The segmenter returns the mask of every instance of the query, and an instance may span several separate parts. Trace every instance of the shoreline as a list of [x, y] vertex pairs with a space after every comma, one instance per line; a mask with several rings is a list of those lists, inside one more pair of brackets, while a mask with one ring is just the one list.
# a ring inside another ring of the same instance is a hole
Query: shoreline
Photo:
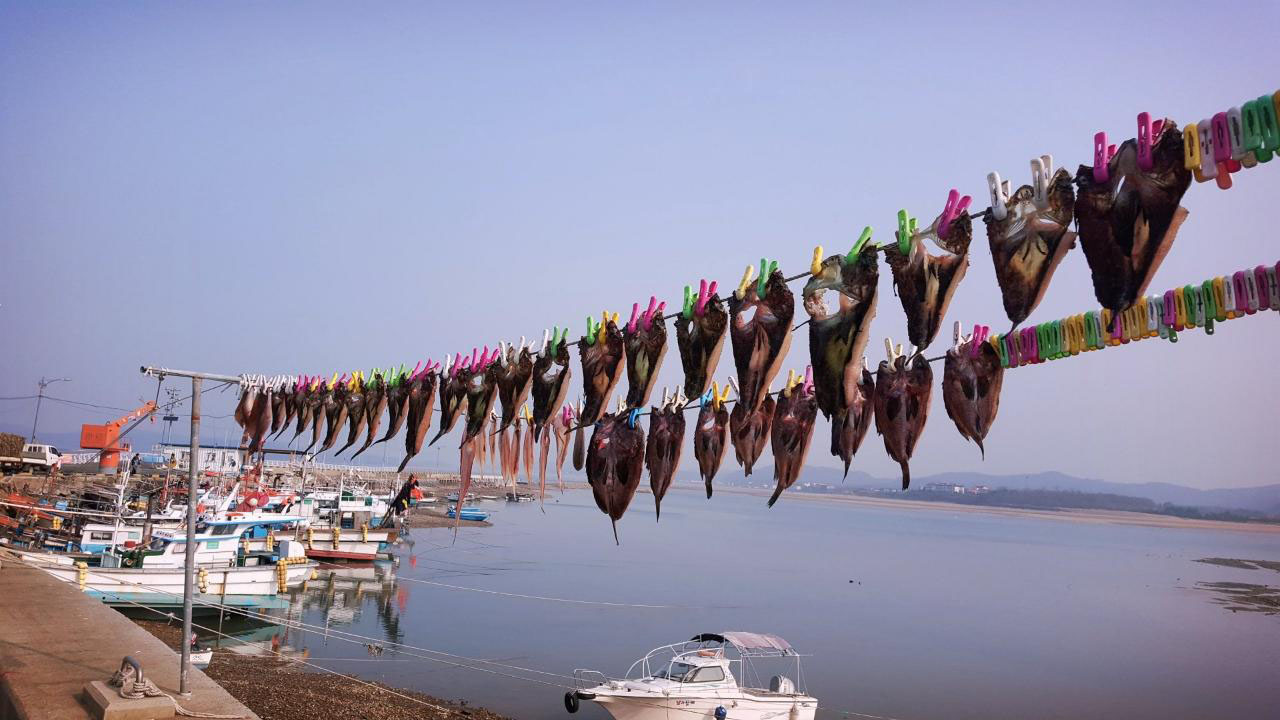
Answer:
[[[427, 694], [360, 679], [353, 675], [309, 667], [294, 659], [245, 655], [215, 648], [211, 664], [201, 671], [264, 720], [331, 720], [335, 718], [376, 718], [380, 720], [446, 720], [464, 718], [471, 720], [509, 720], [503, 716], [463, 701], [448, 701]], [[164, 642], [176, 652], [180, 651], [181, 627], [164, 620], [129, 618], [137, 625]]]

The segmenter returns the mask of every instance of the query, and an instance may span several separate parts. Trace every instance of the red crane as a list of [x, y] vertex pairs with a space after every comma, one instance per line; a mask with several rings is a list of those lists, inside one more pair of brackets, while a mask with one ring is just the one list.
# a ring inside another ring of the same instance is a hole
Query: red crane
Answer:
[[156, 403], [148, 401], [147, 403], [119, 418], [104, 424], [82, 424], [80, 444], [83, 449], [101, 450], [99, 462], [99, 471], [108, 474], [114, 474], [118, 468], [120, 451], [129, 451], [129, 443], [119, 444], [120, 429], [128, 423], [147, 416], [155, 411]]

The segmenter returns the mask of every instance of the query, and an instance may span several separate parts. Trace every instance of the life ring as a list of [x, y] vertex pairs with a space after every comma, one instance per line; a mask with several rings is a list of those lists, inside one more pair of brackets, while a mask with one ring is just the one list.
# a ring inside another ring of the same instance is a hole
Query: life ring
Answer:
[[566, 692], [564, 698], [564, 704], [568, 713], [573, 714], [578, 712], [580, 704], [578, 699], [573, 692]]

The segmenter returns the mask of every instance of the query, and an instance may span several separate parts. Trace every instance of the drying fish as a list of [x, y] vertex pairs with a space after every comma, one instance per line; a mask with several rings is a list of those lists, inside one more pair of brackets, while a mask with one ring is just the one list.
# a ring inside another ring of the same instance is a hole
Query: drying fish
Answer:
[[564, 487], [562, 470], [567, 456], [570, 445], [569, 435], [571, 426], [575, 421], [574, 411], [571, 406], [565, 405], [560, 413], [555, 414], [550, 421], [550, 427], [554, 433], [556, 444], [556, 473], [560, 491], [564, 492]]
[[650, 481], [655, 503], [655, 518], [660, 517], [660, 504], [672, 481], [679, 464], [685, 431], [684, 402], [679, 392], [669, 400], [664, 396], [662, 406], [651, 408], [649, 433], [645, 454], [645, 464], [650, 476]]
[[800, 474], [812, 435], [818, 410], [811, 367], [803, 378], [789, 377], [776, 402], [776, 408], [771, 430], [771, 439], [776, 487], [767, 505], [771, 508], [784, 490], [792, 486]]
[[300, 400], [302, 387], [306, 381], [304, 377], [297, 377], [281, 388], [280, 395], [283, 399], [282, 405], [283, 417], [274, 419], [280, 419], [279, 427], [273, 427], [271, 438], [277, 437], [290, 427], [300, 408]]
[[474, 350], [471, 358], [464, 358], [461, 354], [456, 358], [446, 357], [445, 370], [448, 377], [441, 377], [439, 384], [439, 399], [441, 407], [441, 424], [436, 434], [428, 445], [433, 445], [443, 436], [452, 430], [466, 407], [467, 397], [467, 382], [472, 374], [470, 369], [478, 359]]
[[411, 373], [405, 373], [403, 364], [388, 382], [387, 399], [388, 429], [385, 435], [374, 443], [376, 445], [387, 441], [398, 434], [406, 420], [408, 389], [408, 380], [420, 371], [421, 362], [419, 362]]
[[[762, 258], [759, 279], [752, 284], [753, 268], [748, 267], [738, 288], [728, 301], [731, 319], [730, 336], [738, 382], [739, 406], [745, 405], [745, 411], [754, 411], [761, 407], [771, 381], [776, 375], [789, 348], [792, 336], [792, 320], [794, 313], [794, 298], [775, 262], [769, 264]], [[767, 436], [768, 425], [763, 429]]]
[[401, 383], [405, 389], [405, 405], [402, 417], [406, 426], [405, 441], [405, 455], [396, 472], [402, 472], [409, 461], [421, 451], [425, 437], [432, 423], [436, 392], [436, 386], [440, 376], [438, 370], [440, 366], [428, 360], [425, 367]]
[[[862, 368], [863, 356], [877, 305], [878, 263], [876, 247], [870, 243], [871, 227], [866, 227], [848, 254], [831, 256], [823, 260], [821, 246], [815, 250], [810, 280], [806, 284], [802, 294], [804, 308], [810, 317], [809, 340], [814, 390], [818, 407], [831, 422], [831, 453], [843, 460], [846, 477], [851, 461], [870, 425], [871, 410], [862, 377], [869, 376]], [[829, 315], [823, 295], [828, 288], [839, 291], [838, 310]]]
[[387, 375], [376, 369], [371, 371], [369, 380], [365, 386], [365, 421], [367, 432], [365, 441], [359, 449], [351, 456], [353, 460], [366, 450], [375, 442], [381, 421], [382, 415], [387, 406]]
[[565, 340], [568, 332], [567, 327], [562, 330], [558, 327], [549, 332], [544, 332], [543, 344], [533, 365], [532, 386], [532, 414], [535, 437], [540, 437], [542, 429], [555, 412], [562, 406], [569, 389], [569, 379], [571, 378], [570, 357]]
[[618, 542], [616, 523], [622, 517], [638, 488], [642, 473], [645, 450], [645, 432], [635, 418], [639, 411], [634, 409], [628, 412], [616, 414], [606, 414], [595, 423], [586, 460], [586, 474], [596, 503], [599, 509], [610, 517], [616, 542]]
[[273, 436], [280, 431], [286, 415], [285, 405], [288, 394], [285, 388], [281, 387], [278, 391], [271, 393], [271, 424], [268, 432], [269, 436]]
[[759, 459], [769, 437], [771, 424], [776, 410], [775, 401], [772, 396], [766, 396], [757, 410], [751, 412], [741, 400], [735, 404], [730, 416], [730, 438], [735, 451], [735, 457], [744, 470], [744, 475], [750, 476], [755, 462]]
[[337, 405], [333, 391], [338, 381], [337, 373], [328, 381], [321, 380], [313, 396], [314, 406], [312, 424], [312, 441], [303, 452], [308, 454], [311, 449], [321, 443], [326, 433], [327, 427], [331, 422], [331, 411], [335, 418]]
[[347, 398], [351, 391], [350, 382], [345, 373], [335, 386], [331, 384], [331, 390], [325, 406], [327, 424], [325, 438], [317, 453], [321, 453], [331, 448], [335, 444], [346, 421], [348, 412]]
[[514, 346], [508, 347], [505, 342], [500, 343], [498, 353], [497, 395], [502, 411], [502, 416], [499, 430], [504, 429], [515, 421], [530, 392], [534, 364], [532, 356], [526, 346], [523, 336], [518, 348]]
[[626, 371], [628, 379], [627, 406], [631, 408], [640, 407], [648, 402], [664, 359], [667, 342], [667, 332], [663, 316], [666, 303], [658, 303], [655, 297], [651, 296], [648, 307], [643, 313], [639, 313], [639, 304], [634, 304], [630, 319], [624, 330], [623, 337]]
[[[967, 212], [970, 196], [960, 198], [957, 191], [952, 190], [944, 210], [928, 229], [922, 232], [917, 229], [915, 219], [908, 217], [906, 211], [899, 211], [898, 243], [885, 247], [886, 260], [892, 269], [895, 288], [907, 317], [909, 340], [923, 352], [935, 338], [953, 296], [967, 269], [969, 244], [972, 238], [972, 223]], [[924, 239], [931, 239], [945, 254], [933, 256], [924, 246]]]
[[992, 207], [983, 217], [1005, 310], [1015, 328], [1031, 314], [1041, 301], [1056, 269], [1075, 242], [1075, 234], [1067, 230], [1073, 218], [1074, 196], [1070, 176], [1064, 168], [1053, 174], [1052, 157], [1046, 154], [1031, 161], [1033, 184], [1022, 186], [1009, 197], [996, 172], [987, 177], [992, 189]]
[[875, 382], [874, 377], [866, 367], [864, 357], [860, 370], [860, 379], [850, 388], [847, 384], [845, 391], [848, 408], [833, 413], [831, 420], [831, 455], [842, 458], [844, 465], [844, 477], [846, 478], [853, 457], [859, 448], [869, 429], [874, 413]]
[[322, 436], [326, 415], [326, 404], [329, 400], [329, 391], [327, 382], [321, 378], [315, 378], [307, 395], [304, 399], [304, 410], [308, 421], [306, 425], [300, 424], [297, 431], [299, 435], [310, 427], [312, 434], [311, 442], [302, 452], [306, 453], [317, 444]]
[[254, 398], [252, 408], [245, 431], [244, 438], [249, 441], [248, 450], [249, 455], [253, 455], [261, 449], [272, 424], [274, 387], [267, 385], [257, 392]]
[[296, 439], [309, 428], [312, 422], [316, 408], [319, 403], [318, 388], [321, 381], [317, 378], [311, 378], [304, 376], [299, 385], [295, 402], [297, 406], [296, 417], [295, 433], [290, 442]]
[[684, 394], [690, 398], [701, 398], [710, 387], [721, 353], [728, 324], [728, 317], [721, 299], [716, 292], [716, 283], [702, 279], [696, 296], [686, 285], [682, 312], [675, 319], [677, 344], [684, 372]]
[[598, 323], [592, 318], [588, 317], [588, 331], [579, 341], [580, 360], [582, 365], [585, 402], [580, 424], [592, 425], [603, 416], [611, 395], [624, 370], [625, 354], [623, 337], [617, 326], [617, 313], [610, 316], [606, 312], [602, 321]]
[[998, 410], [1004, 370], [997, 353], [990, 344], [983, 341], [976, 327], [975, 333], [954, 345], [946, 354], [942, 384], [944, 408], [964, 438], [975, 442], [985, 458], [983, 441], [995, 418]]
[[927, 420], [933, 376], [930, 366], [921, 353], [915, 350], [909, 358], [902, 355], [900, 345], [897, 350], [889, 350], [889, 360], [880, 363], [877, 371], [875, 397], [875, 423], [877, 432], [883, 436], [886, 452], [901, 466], [904, 491], [908, 488], [910, 480], [909, 461]]
[[[1142, 295], [1168, 252], [1188, 211], [1178, 205], [1191, 180], [1191, 172], [1184, 166], [1184, 139], [1174, 122], [1166, 119], [1150, 125], [1138, 135], [1147, 139], [1140, 145], [1139, 139], [1127, 139], [1110, 159], [1095, 151], [1095, 167], [1080, 166], [1075, 179], [1078, 190], [1075, 207], [1079, 236], [1092, 274], [1096, 300], [1117, 315], [1130, 307]], [[1100, 143], [1107, 154], [1105, 136]], [[1154, 145], [1145, 144], [1155, 137]]]
[[707, 498], [711, 499], [713, 490], [712, 481], [720, 465], [727, 450], [726, 431], [729, 421], [729, 412], [724, 404], [728, 397], [730, 388], [727, 384], [721, 396], [717, 383], [713, 382], [710, 391], [701, 398], [701, 406], [694, 433], [694, 454], [699, 466], [699, 472], [704, 482]]
[[463, 443], [484, 435], [486, 421], [490, 420], [491, 409], [496, 396], [500, 370], [496, 364], [497, 348], [490, 355], [487, 347], [477, 363], [473, 365], [467, 377], [466, 390], [467, 407]]
[[365, 400], [363, 376], [363, 371], [357, 371], [353, 375], [350, 385], [350, 391], [346, 398], [348, 427], [348, 438], [346, 444], [335, 453], [335, 457], [356, 444], [364, 430], [367, 419], [365, 409]]

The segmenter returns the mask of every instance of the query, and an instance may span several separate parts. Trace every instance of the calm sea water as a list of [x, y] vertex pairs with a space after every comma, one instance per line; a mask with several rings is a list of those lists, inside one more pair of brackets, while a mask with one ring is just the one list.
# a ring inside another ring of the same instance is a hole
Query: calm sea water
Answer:
[[[561, 675], [586, 666], [617, 676], [648, 649], [706, 631], [751, 630], [778, 633], [803, 653], [803, 683], [836, 718], [844, 710], [905, 720], [1116, 717], [1142, 719], [1275, 717], [1280, 709], [1280, 617], [1227, 610], [1196, 582], [1225, 581], [1280, 585], [1280, 574], [1195, 563], [1202, 556], [1280, 560], [1280, 535], [1094, 524], [959, 511], [869, 508], [814, 501], [789, 493], [770, 511], [762, 497], [722, 492], [709, 502], [699, 492], [678, 490], [667, 494], [660, 523], [655, 523], [651, 496], [640, 494], [619, 526], [620, 547], [585, 490], [554, 497], [543, 513], [536, 504], [489, 503], [495, 527], [461, 530], [454, 545], [451, 530], [414, 530], [415, 544], [397, 549], [397, 566], [350, 571], [311, 584], [297, 607], [303, 622]], [[313, 663], [446, 698], [461, 698], [519, 718], [561, 718], [563, 689], [406, 657], [389, 646], [381, 655], [319, 632], [290, 632], [285, 646], [307, 649]], [[576, 604], [460, 590], [426, 583], [578, 600], [675, 606], [660, 608]], [[352, 576], [382, 577], [352, 592]], [[608, 717], [589, 703], [579, 717]], [[562, 678], [531, 676], [558, 685]]]

